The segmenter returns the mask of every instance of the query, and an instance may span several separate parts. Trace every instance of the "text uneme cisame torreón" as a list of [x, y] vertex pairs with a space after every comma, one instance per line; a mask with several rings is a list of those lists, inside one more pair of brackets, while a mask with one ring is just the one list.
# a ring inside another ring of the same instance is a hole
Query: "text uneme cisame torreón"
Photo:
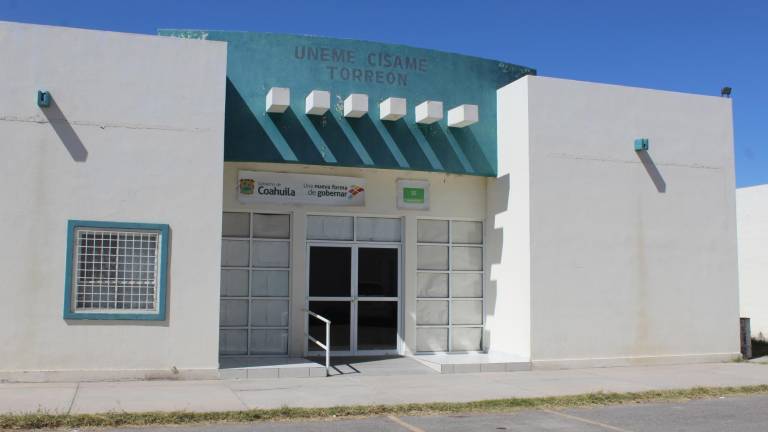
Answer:
[[[355, 81], [365, 83], [386, 84], [400, 86], [408, 86], [408, 72], [426, 72], [428, 65], [427, 59], [419, 57], [405, 56], [383, 52], [369, 52], [362, 56], [352, 50], [323, 47], [295, 46], [293, 55], [296, 60], [313, 61], [331, 64], [324, 65], [330, 80]], [[361, 62], [363, 67], [359, 66], [357, 62]]]

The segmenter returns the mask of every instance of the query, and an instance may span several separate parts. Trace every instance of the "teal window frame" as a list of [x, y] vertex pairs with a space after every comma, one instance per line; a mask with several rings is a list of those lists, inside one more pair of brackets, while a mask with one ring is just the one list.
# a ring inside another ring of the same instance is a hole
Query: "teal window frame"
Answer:
[[[69, 220], [67, 236], [65, 286], [63, 316], [64, 320], [114, 320], [162, 321], [166, 320], [167, 302], [167, 293], [169, 234], [171, 228], [166, 224], [117, 222], [103, 221]], [[78, 228], [112, 229], [119, 230], [154, 231], [160, 233], [160, 243], [159, 247], [160, 261], [158, 269], [157, 311], [144, 313], [98, 312], [76, 311], [72, 304], [75, 243], [75, 234]]]

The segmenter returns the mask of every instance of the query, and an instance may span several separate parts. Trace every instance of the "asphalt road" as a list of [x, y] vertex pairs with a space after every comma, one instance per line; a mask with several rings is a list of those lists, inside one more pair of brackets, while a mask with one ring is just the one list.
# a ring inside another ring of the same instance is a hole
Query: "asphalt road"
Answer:
[[[483, 414], [428, 416], [378, 417], [364, 419], [240, 424], [224, 424], [153, 428], [142, 428], [146, 430], [170, 432], [194, 432], [211, 431], [234, 432], [360, 432], [422, 432], [445, 431], [449, 432], [486, 431], [511, 431], [628, 432], [692, 431], [713, 432], [733, 431], [744, 432], [768, 432], [768, 395], [754, 396], [670, 403], [621, 405], [592, 408], [557, 410], [532, 410], [518, 411], [506, 414]], [[138, 428], [124, 428], [110, 431], [136, 432]]]

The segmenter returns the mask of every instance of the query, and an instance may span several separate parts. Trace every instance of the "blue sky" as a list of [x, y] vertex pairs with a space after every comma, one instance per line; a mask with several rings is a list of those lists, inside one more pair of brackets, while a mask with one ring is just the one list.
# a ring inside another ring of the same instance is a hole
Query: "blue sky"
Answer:
[[632, 1], [606, 0], [466, 1], [432, 0], [386, 1], [254, 1], [72, 0], [0, 0], [0, 20], [5, 20], [152, 34], [159, 28], [189, 28], [296, 33], [371, 40], [458, 52], [497, 59], [533, 67], [542, 75], [714, 95], [725, 85], [733, 87], [737, 180], [738, 187], [768, 183], [768, 7], [766, 0], [654, 0]]

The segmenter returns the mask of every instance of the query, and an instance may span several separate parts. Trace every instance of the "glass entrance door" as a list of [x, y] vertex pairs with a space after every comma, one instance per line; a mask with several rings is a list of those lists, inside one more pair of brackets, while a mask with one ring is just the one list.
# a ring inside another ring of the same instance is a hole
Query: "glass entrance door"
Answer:
[[[311, 243], [308, 247], [309, 266], [308, 277], [308, 305], [310, 310], [331, 320], [331, 346], [333, 354], [371, 354], [396, 354], [398, 349], [400, 277], [400, 247], [391, 245], [357, 244], [317, 244]], [[314, 319], [310, 319], [308, 329], [310, 335], [323, 342], [325, 338], [324, 324]], [[320, 349], [311, 343], [308, 347], [311, 353]]]

